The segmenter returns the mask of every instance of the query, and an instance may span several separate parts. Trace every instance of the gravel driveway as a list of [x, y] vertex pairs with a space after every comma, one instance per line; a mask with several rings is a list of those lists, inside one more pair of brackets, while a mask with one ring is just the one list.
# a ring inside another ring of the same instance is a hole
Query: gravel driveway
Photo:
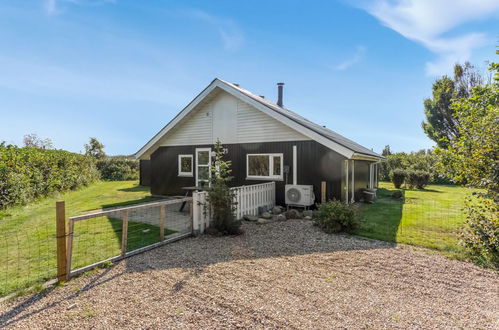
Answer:
[[302, 219], [264, 225], [244, 224], [246, 233], [238, 237], [219, 238], [208, 236], [186, 239], [127, 259], [110, 268], [86, 274], [44, 294], [19, 298], [0, 304], [0, 322], [3, 326], [26, 328], [235, 328], [332, 328], [499, 328], [499, 276], [468, 263], [451, 260], [424, 250], [393, 246], [387, 243], [340, 235], [328, 235], [321, 232], [308, 221]]

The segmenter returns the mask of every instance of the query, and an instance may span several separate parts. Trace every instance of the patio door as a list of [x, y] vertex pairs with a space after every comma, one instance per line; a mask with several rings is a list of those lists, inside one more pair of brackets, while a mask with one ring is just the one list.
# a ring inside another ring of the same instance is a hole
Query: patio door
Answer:
[[211, 172], [210, 174], [211, 156], [211, 148], [196, 148], [196, 186], [209, 186], [210, 184]]

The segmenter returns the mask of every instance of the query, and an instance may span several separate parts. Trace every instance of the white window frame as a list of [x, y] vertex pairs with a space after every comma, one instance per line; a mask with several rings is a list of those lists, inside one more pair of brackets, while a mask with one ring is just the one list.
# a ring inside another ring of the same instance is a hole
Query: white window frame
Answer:
[[[283, 153], [259, 153], [255, 154], [246, 154], [246, 180], [266, 180], [283, 181], [283, 172], [284, 164]], [[249, 156], [269, 156], [269, 176], [259, 176], [249, 175]], [[273, 158], [276, 157], [280, 157], [280, 175], [273, 175], [274, 171], [274, 165]]]
[[[199, 175], [198, 171], [199, 167], [207, 167], [208, 169], [209, 176], [208, 181], [208, 187], [212, 186], [211, 185], [211, 171], [210, 169], [211, 165], [212, 153], [211, 148], [196, 148], [195, 151], [195, 157], [196, 161], [195, 163], [196, 169], [196, 173], [195, 180], [196, 186], [199, 186]], [[209, 160], [207, 165], [205, 164], [199, 164], [198, 155], [199, 157], [199, 152], [204, 152], [202, 151], [207, 151], [209, 154]]]
[[[193, 155], [191, 154], [179, 154], [178, 157], [178, 176], [181, 177], [193, 177], [194, 164]], [[191, 162], [191, 171], [189, 172], [182, 172], [181, 163], [181, 159], [183, 158], [190, 158]]]

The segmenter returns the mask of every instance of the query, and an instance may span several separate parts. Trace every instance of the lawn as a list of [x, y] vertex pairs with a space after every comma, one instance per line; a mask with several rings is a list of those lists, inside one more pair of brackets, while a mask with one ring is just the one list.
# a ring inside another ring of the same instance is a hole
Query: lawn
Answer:
[[[121, 206], [152, 201], [148, 187], [139, 187], [137, 181], [118, 181], [114, 182], [99, 182], [81, 190], [69, 192], [20, 207], [15, 207], [0, 211], [0, 296], [16, 290], [24, 288], [54, 277], [56, 268], [55, 213], [55, 200], [66, 200], [66, 216], [72, 216], [103, 208]], [[87, 265], [119, 254], [121, 243], [121, 220], [103, 217], [77, 223], [75, 227], [75, 242], [73, 254], [73, 263], [75, 267]], [[159, 228], [148, 224], [129, 222], [128, 251], [159, 241]], [[171, 231], [166, 230], [165, 235], [170, 235]]]
[[465, 197], [470, 193], [470, 189], [452, 185], [430, 185], [423, 190], [411, 189], [404, 189], [404, 199], [395, 199], [390, 196], [395, 189], [391, 183], [381, 181], [378, 193], [378, 200], [373, 204], [360, 204], [360, 227], [353, 232], [358, 235], [383, 240], [420, 246], [438, 250], [449, 256], [460, 258], [464, 258], [464, 250], [458, 245], [458, 236], [465, 219], [462, 209]]

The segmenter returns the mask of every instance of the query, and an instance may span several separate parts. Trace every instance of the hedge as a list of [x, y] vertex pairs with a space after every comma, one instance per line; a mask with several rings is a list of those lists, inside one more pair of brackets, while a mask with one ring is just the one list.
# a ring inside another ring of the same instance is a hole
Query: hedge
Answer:
[[139, 161], [137, 160], [123, 158], [117, 157], [110, 157], [105, 159], [97, 161], [97, 167], [101, 174], [101, 179], [106, 180], [112, 181], [135, 180], [139, 179]]
[[15, 205], [22, 205], [53, 193], [77, 189], [87, 185], [99, 179], [99, 173], [95, 165], [95, 161], [91, 157], [62, 150], [47, 150], [30, 147], [21, 148], [16, 146], [0, 143], [0, 209]]

